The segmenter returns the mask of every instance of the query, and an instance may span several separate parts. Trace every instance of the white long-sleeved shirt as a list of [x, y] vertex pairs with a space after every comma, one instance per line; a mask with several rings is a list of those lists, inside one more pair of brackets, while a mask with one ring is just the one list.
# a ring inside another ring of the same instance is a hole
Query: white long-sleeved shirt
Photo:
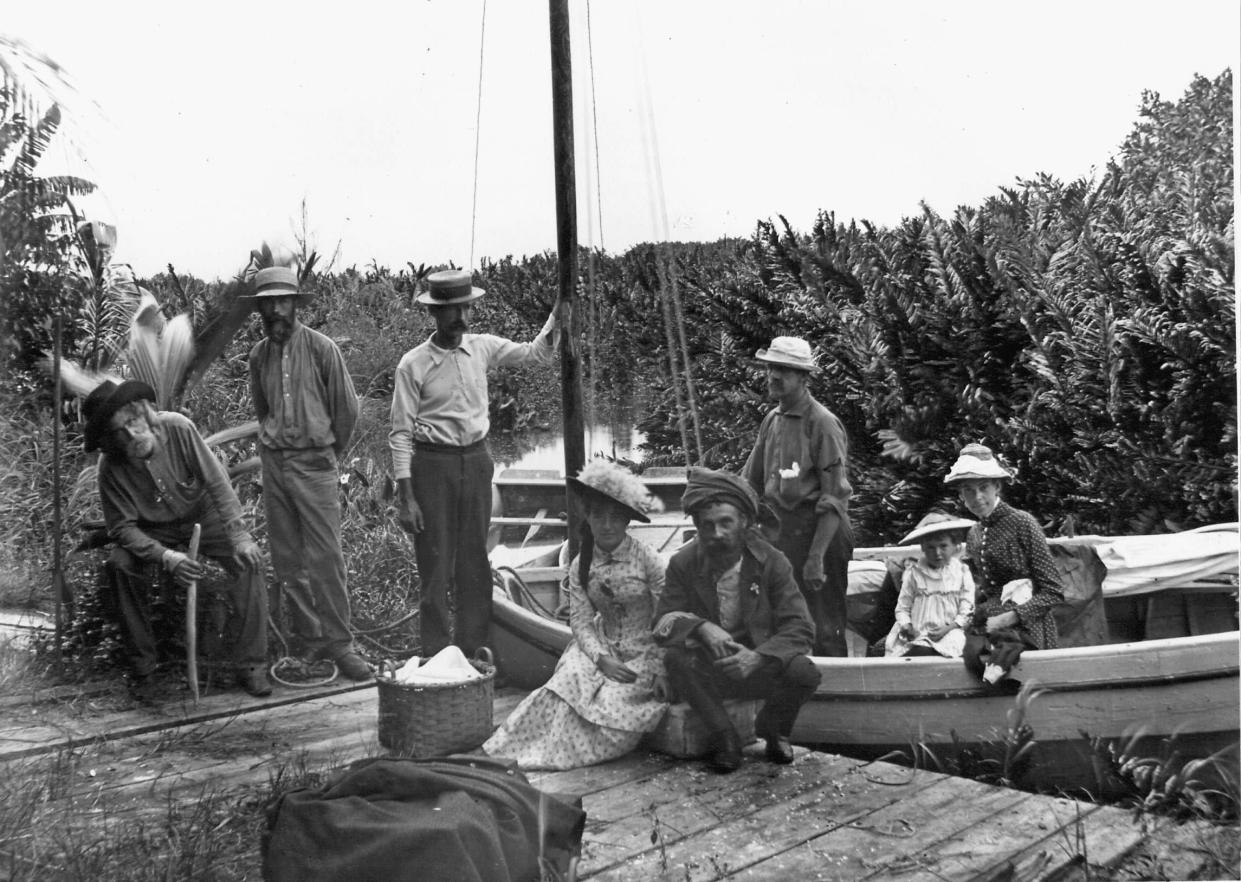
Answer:
[[533, 362], [551, 362], [554, 352], [552, 341], [554, 317], [550, 317], [532, 343], [518, 343], [490, 334], [465, 334], [459, 346], [453, 349], [440, 348], [430, 338], [404, 355], [396, 368], [389, 438], [395, 478], [409, 478], [414, 441], [465, 447], [485, 438], [489, 429], [487, 371], [491, 368]]

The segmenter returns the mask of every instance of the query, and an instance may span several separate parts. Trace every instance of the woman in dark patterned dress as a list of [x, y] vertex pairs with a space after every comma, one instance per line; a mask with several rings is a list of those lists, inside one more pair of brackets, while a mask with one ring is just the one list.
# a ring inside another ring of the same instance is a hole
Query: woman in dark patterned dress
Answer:
[[1039, 523], [1029, 513], [1014, 508], [1000, 499], [1003, 486], [1013, 475], [998, 462], [990, 448], [980, 444], [968, 444], [943, 481], [957, 489], [964, 506], [980, 520], [968, 533], [967, 550], [973, 567], [978, 593], [971, 636], [967, 640], [964, 659], [967, 667], [992, 684], [1008, 673], [1024, 649], [1050, 649], [1058, 646], [1058, 633], [1053, 611], [1064, 600], [1064, 586]]

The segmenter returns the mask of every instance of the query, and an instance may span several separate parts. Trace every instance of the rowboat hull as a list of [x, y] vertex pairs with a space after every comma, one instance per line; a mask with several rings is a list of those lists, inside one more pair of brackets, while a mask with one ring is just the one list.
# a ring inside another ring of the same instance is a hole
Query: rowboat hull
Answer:
[[[1002, 755], [1003, 740], [1022, 725], [1028, 726], [1035, 742], [1027, 757], [1029, 779], [1045, 787], [1095, 789], [1099, 786], [1090, 738], [1098, 738], [1138, 756], [1162, 757], [1174, 750], [1183, 758], [1203, 758], [1222, 752], [1235, 764], [1241, 721], [1241, 685], [1234, 591], [1224, 589], [1188, 595], [1215, 609], [1224, 632], [1026, 652], [1006, 682], [991, 688], [969, 674], [959, 660], [919, 657], [893, 658], [814, 658], [822, 684], [796, 720], [793, 741], [837, 753], [868, 758], [897, 754], [925, 765], [951, 765], [971, 750], [976, 755]], [[512, 684], [531, 690], [546, 682], [572, 635], [567, 625], [528, 609], [521, 596], [530, 586], [510, 576], [500, 580], [494, 601], [492, 640], [500, 672]], [[532, 585], [556, 579], [564, 570], [548, 565], [522, 570]], [[1129, 587], [1112, 603], [1132, 604]]]

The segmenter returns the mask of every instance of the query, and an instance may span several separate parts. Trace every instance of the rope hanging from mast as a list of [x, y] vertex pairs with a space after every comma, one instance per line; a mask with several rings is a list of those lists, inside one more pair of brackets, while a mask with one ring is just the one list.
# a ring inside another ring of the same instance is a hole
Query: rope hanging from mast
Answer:
[[[671, 370], [671, 376], [682, 435], [682, 442], [687, 465], [695, 459], [701, 464], [703, 446], [690, 356], [684, 326], [684, 314], [679, 293], [676, 264], [669, 241], [670, 236], [653, 106], [644, 52], [640, 57], [642, 112], [640, 116], [648, 162], [653, 180], [652, 187], [656, 209], [656, 222], [663, 245], [657, 245], [655, 255]], [[686, 399], [694, 431], [697, 455], [691, 453], [685, 415]], [[640, 45], [644, 43], [640, 12], [637, 19]], [[685, 401], [681, 391], [681, 382], [685, 384]], [[678, 370], [677, 361], [683, 366]]]
[[[586, 0], [586, 30], [588, 54], [588, 69], [590, 85], [591, 127], [593, 141], [595, 210], [587, 212], [589, 245], [587, 265], [587, 283], [586, 298], [588, 309], [588, 323], [587, 352], [590, 368], [587, 392], [587, 410], [592, 424], [598, 421], [597, 400], [598, 374], [597, 341], [599, 318], [597, 288], [597, 257], [593, 242], [594, 224], [597, 218], [600, 252], [605, 250], [603, 227], [601, 183], [601, 169], [599, 155], [597, 112], [597, 98], [593, 54], [593, 33], [591, 23], [591, 2]], [[590, 177], [590, 164], [588, 160], [583, 166]], [[589, 187], [586, 192], [589, 201], [591, 191]]]
[[485, 42], [486, 0], [483, 0], [480, 33], [479, 70], [476, 108], [475, 143], [473, 177], [473, 187], [470, 242], [468, 269], [473, 270], [476, 227], [478, 184], [478, 173], [481, 137], [481, 108], [483, 89], [484, 54]]

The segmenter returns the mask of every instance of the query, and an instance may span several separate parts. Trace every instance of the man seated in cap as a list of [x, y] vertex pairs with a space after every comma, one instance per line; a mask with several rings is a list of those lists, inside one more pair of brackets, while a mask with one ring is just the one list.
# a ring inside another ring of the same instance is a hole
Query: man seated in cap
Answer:
[[339, 460], [349, 443], [360, 407], [344, 358], [334, 341], [298, 321], [297, 309], [312, 298], [302, 291], [295, 268], [275, 265], [256, 272], [254, 303], [262, 318], [266, 337], [254, 346], [249, 357], [251, 395], [260, 426], [258, 438], [263, 477], [263, 495], [272, 561], [284, 598], [290, 601], [290, 620], [304, 656], [333, 661], [342, 675], [354, 680], [370, 679], [372, 669], [353, 648], [345, 563], [340, 540]]
[[402, 356], [395, 373], [389, 440], [399, 494], [398, 515], [402, 527], [413, 534], [420, 582], [420, 634], [422, 655], [430, 656], [452, 643], [469, 655], [487, 642], [491, 615], [492, 580], [486, 545], [491, 509], [493, 463], [485, 441], [490, 427], [487, 371], [492, 368], [553, 360], [552, 335], [559, 324], [554, 310], [533, 343], [517, 343], [495, 335], [468, 333], [472, 303], [486, 293], [473, 285], [470, 271], [446, 270], [428, 275], [429, 290], [416, 299], [429, 308], [437, 328], [431, 337]]
[[741, 766], [741, 741], [722, 704], [724, 698], [766, 699], [756, 719], [756, 733], [765, 740], [768, 760], [786, 765], [794, 759], [789, 737], [800, 708], [815, 692], [821, 676], [809, 657], [815, 629], [786, 557], [761, 537], [756, 525], [759, 499], [744, 479], [726, 472], [690, 467], [682, 506], [696, 524], [697, 536], [672, 557], [665, 578], [665, 588], [655, 611], [654, 638], [666, 650], [665, 663], [674, 698], [687, 701], [703, 718], [711, 741], [710, 765], [719, 772], [730, 772]]
[[809, 377], [818, 371], [808, 341], [794, 337], [775, 337], [769, 349], [759, 349], [755, 358], [766, 366], [768, 394], [777, 404], [762, 421], [754, 447], [741, 473], [779, 518], [780, 529], [777, 547], [787, 556], [815, 624], [814, 654], [824, 656], [846, 656], [848, 565], [854, 546], [847, 505], [852, 493], [848, 477], [848, 439], [841, 420], [811, 396], [808, 387]]
[[109, 535], [118, 544], [111, 557], [119, 622], [130, 655], [135, 693], [141, 698], [152, 698], [158, 647], [151, 623], [149, 596], [165, 571], [182, 589], [208, 573], [201, 561], [190, 559], [185, 551], [195, 523], [201, 524], [200, 553], [222, 566], [232, 578], [225, 584], [204, 583], [204, 590], [221, 592], [231, 614], [229, 623], [237, 682], [251, 695], [262, 696], [272, 692], [267, 676], [267, 596], [261, 552], [241, 520], [241, 506], [226, 473], [189, 419], [177, 413], [154, 410], [155, 392], [145, 383], [132, 380], [119, 384], [105, 380], [84, 401], [86, 451], [99, 450], [98, 482], [102, 508]]

